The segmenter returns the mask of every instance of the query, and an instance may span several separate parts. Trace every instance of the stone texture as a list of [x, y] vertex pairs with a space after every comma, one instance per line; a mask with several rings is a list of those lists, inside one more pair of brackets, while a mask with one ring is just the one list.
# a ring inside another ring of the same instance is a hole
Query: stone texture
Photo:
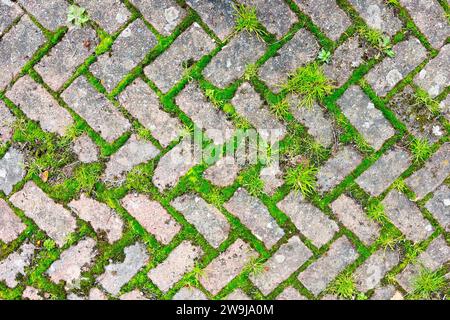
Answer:
[[47, 273], [53, 282], [58, 283], [63, 280], [67, 287], [79, 287], [79, 280], [81, 280], [81, 273], [88, 270], [87, 269], [91, 266], [96, 253], [95, 247], [97, 242], [91, 238], [87, 238], [82, 240], [77, 244], [71, 247], [62, 253], [59, 259], [52, 264], [46, 273]]
[[204, 293], [198, 289], [193, 287], [182, 287], [172, 298], [172, 300], [208, 300], [207, 296]]
[[84, 163], [90, 163], [98, 161], [99, 152], [97, 146], [87, 134], [84, 134], [79, 137], [75, 139], [72, 146], [73, 150], [77, 155], [79, 160]]
[[13, 147], [11, 147], [4, 155], [0, 160], [0, 190], [4, 192], [7, 196], [11, 193], [15, 184], [19, 182], [26, 174], [25, 170], [25, 166], [24, 157], [22, 153]]
[[107, 296], [101, 290], [97, 288], [92, 288], [89, 293], [89, 300], [99, 301], [102, 300], [108, 300]]
[[339, 38], [350, 25], [351, 21], [344, 11], [338, 7], [335, 0], [295, 0], [295, 2], [304, 13], [310, 16], [314, 24], [318, 25], [323, 32], [332, 40], [336, 42]]
[[450, 27], [443, 8], [441, 6], [436, 0], [400, 0], [399, 3], [407, 9], [413, 20], [422, 33], [424, 33], [431, 45], [436, 48], [440, 48], [444, 43], [446, 39], [450, 36]]
[[304, 263], [312, 256], [311, 252], [300, 240], [297, 236], [290, 238], [287, 243], [282, 245], [267, 262], [262, 265], [263, 271], [257, 274], [251, 274], [249, 278], [260, 290], [265, 295], [267, 295], [273, 291], [280, 283], [284, 281]]
[[344, 235], [333, 243], [327, 253], [326, 253], [313, 263], [304, 271], [300, 273], [298, 279], [305, 287], [315, 295], [320, 294], [336, 276], [357, 259], [358, 254], [349, 240]]
[[120, 300], [125, 300], [138, 301], [142, 301], [149, 300], [143, 294], [143, 293], [136, 289], [132, 291], [127, 293], [120, 296]]
[[212, 40], [208, 35], [197, 23], [193, 23], [190, 27], [179, 36], [177, 38], [165, 52], [160, 55], [148, 66], [144, 70], [147, 77], [155, 83], [160, 90], [164, 93], [168, 92], [181, 78], [187, 67], [189, 67], [205, 55], [214, 49], [214, 44]]
[[95, 90], [85, 77], [80, 76], [63, 92], [61, 96], [69, 106], [71, 108], [83, 118], [85, 119], [89, 126], [100, 134], [107, 142], [111, 143], [124, 134], [131, 126], [130, 124], [109, 100], [104, 96]]
[[35, 249], [36, 249], [34, 245], [28, 242], [24, 242], [21, 246], [17, 251], [9, 255], [4, 259], [0, 261], [0, 282], [4, 282], [8, 288], [13, 288], [18, 285], [17, 276], [20, 275], [25, 276], [25, 268], [29, 266], [33, 257]]
[[13, 126], [16, 119], [9, 109], [6, 106], [3, 101], [0, 100], [0, 143], [4, 143], [8, 141], [12, 138], [13, 132]]
[[395, 190], [392, 190], [383, 201], [384, 208], [387, 216], [400, 231], [409, 239], [414, 242], [418, 242], [424, 240], [431, 235], [434, 230], [432, 226], [422, 215], [420, 211], [415, 204], [408, 199], [402, 194]]
[[376, 288], [373, 294], [370, 299], [371, 300], [403, 300], [403, 298], [400, 292], [396, 290], [395, 286], [390, 285], [389, 286], [381, 287]]
[[5, 0], [0, 3], [0, 37], [8, 27], [17, 19], [22, 16], [23, 12], [23, 10], [15, 3], [9, 0]]
[[437, 189], [434, 193], [433, 197], [426, 203], [425, 208], [432, 213], [435, 219], [439, 222], [446, 232], [450, 232], [450, 190], [447, 185], [443, 184], [442, 186]]
[[380, 249], [374, 253], [360, 266], [356, 269], [355, 273], [355, 277], [356, 287], [358, 291], [363, 292], [373, 289], [377, 286], [385, 275], [389, 271], [400, 262], [400, 256], [399, 252], [388, 249]]
[[199, 247], [194, 245], [187, 241], [183, 241], [179, 246], [174, 249], [164, 261], [154, 268], [149, 271], [148, 276], [150, 279], [161, 291], [166, 292], [176, 284], [184, 275], [192, 270], [195, 264], [195, 261], [203, 254], [203, 250]]
[[320, 247], [330, 241], [338, 230], [338, 225], [332, 220], [327, 217], [324, 213], [304, 199], [300, 193], [291, 192], [287, 197], [277, 204], [278, 208], [282, 211], [287, 214], [299, 231], [313, 243], [316, 247]]
[[49, 132], [56, 133], [60, 135], [64, 135], [69, 126], [73, 123], [72, 118], [67, 110], [61, 107], [53, 97], [39, 84], [32, 80], [30, 76], [26, 75], [18, 80], [14, 85], [11, 90], [6, 93], [6, 96], [11, 100], [31, 119], [37, 121], [44, 130]]
[[0, 198], [0, 226], [1, 224], [0, 233], [0, 240], [6, 243], [8, 243], [14, 240], [25, 230], [26, 226], [20, 219], [13, 211], [8, 205], [6, 201]]
[[158, 202], [149, 200], [145, 195], [129, 194], [121, 201], [123, 206], [140, 224], [160, 242], [166, 245], [171, 241], [176, 234], [180, 231], [181, 227], [163, 207]]
[[78, 0], [77, 3], [82, 7], [86, 9], [88, 14], [90, 18], [94, 20], [106, 31], [111, 34], [116, 32], [122, 25], [126, 23], [131, 16], [131, 14], [121, 2], [120, 0]]
[[343, 194], [331, 204], [331, 208], [335, 214], [345, 227], [352, 231], [363, 243], [369, 246], [378, 238], [380, 231], [380, 227], [374, 221], [370, 220], [361, 207], [355, 200]]
[[308, 300], [298, 292], [295, 288], [291, 287], [286, 287], [276, 298], [276, 300]]
[[405, 180], [406, 184], [415, 192], [417, 198], [421, 199], [441, 185], [444, 180], [450, 175], [450, 143], [444, 143], [436, 153], [428, 160], [423, 168], [417, 171]]
[[126, 179], [126, 174], [139, 164], [145, 163], [156, 157], [159, 153], [159, 150], [150, 142], [138, 137], [133, 134], [128, 140], [125, 145], [112, 155], [106, 166], [104, 177], [107, 182], [122, 182]]
[[105, 88], [110, 91], [116, 87], [125, 75], [131, 71], [139, 62], [141, 62], [149, 51], [156, 46], [157, 40], [141, 19], [136, 20], [125, 29], [121, 33], [112, 46], [111, 51], [97, 58], [97, 62], [90, 66], [90, 70], [96, 77], [100, 79]]
[[[437, 56], [433, 59], [415, 76], [414, 81], [417, 85], [427, 91], [429, 95], [433, 98], [440, 94], [444, 89], [450, 85], [450, 72], [448, 67], [450, 64], [450, 45], [445, 45], [441, 50]], [[449, 33], [450, 36], [450, 30]]]
[[352, 147], [348, 146], [344, 146], [337, 151], [319, 170], [319, 172], [317, 175], [317, 182], [318, 190], [322, 192], [327, 192], [331, 190], [344, 180], [344, 178], [350, 174], [360, 164], [362, 160], [362, 156]]
[[383, 155], [367, 170], [355, 180], [363, 189], [373, 196], [378, 196], [392, 184], [411, 164], [410, 156], [405, 150], [398, 148], [394, 148]]
[[158, 32], [165, 36], [170, 35], [179, 23], [183, 20], [186, 15], [186, 11], [182, 8], [177, 5], [176, 1], [172, 0], [131, 0], [130, 2], [143, 14], [144, 18], [150, 22], [155, 28]]
[[41, 24], [46, 28], [53, 31], [54, 30], [65, 25], [67, 20], [67, 14], [69, 5], [66, 1], [62, 0], [54, 0], [50, 1], [42, 0], [18, 0], [18, 3], [24, 7], [27, 12], [34, 16], [39, 22]]
[[269, 211], [259, 199], [250, 195], [245, 189], [239, 188], [228, 202], [224, 204], [224, 208], [237, 217], [246, 227], [250, 229], [255, 236], [264, 243], [266, 247], [270, 249], [274, 245], [278, 242], [284, 234], [284, 230], [280, 228], [275, 219], [271, 215]]
[[257, 257], [257, 253], [246, 243], [240, 239], [238, 239], [208, 265], [203, 271], [202, 275], [200, 276], [199, 280], [203, 287], [214, 295], [218, 293], [233, 279], [240, 273], [247, 264]]
[[75, 71], [93, 52], [98, 43], [98, 39], [96, 35], [95, 30], [87, 26], [82, 28], [71, 28], [66, 34], [61, 41], [50, 50], [49, 54], [42, 58], [40, 62], [35, 66], [35, 70], [40, 74], [43, 80], [49, 87], [55, 91], [60, 90], [64, 83], [66, 83]]
[[9, 83], [12, 79], [16, 77], [26, 63], [40, 46], [45, 42], [45, 38], [42, 32], [31, 20], [26, 14], [20, 19], [19, 23], [9, 30], [9, 32], [2, 37], [0, 43], [0, 64], [2, 67], [0, 70], [0, 90], [3, 90]]
[[251, 298], [240, 289], [237, 289], [235, 290], [224, 299], [226, 300], [230, 300], [234, 301], [239, 300], [252, 300]]
[[369, 27], [379, 30], [388, 35], [391, 36], [395, 35], [402, 27], [402, 23], [400, 19], [396, 17], [394, 7], [387, 4], [381, 0], [349, 0], [350, 3], [365, 21]]
[[40, 294], [39, 290], [33, 287], [27, 286], [23, 292], [22, 294], [22, 298], [26, 300], [44, 300]]
[[214, 56], [203, 72], [206, 79], [219, 88], [224, 88], [239, 78], [243, 75], [248, 65], [256, 62], [263, 54], [265, 50], [265, 46], [263, 42], [254, 35], [250, 34], [247, 32], [243, 31], [233, 37], [228, 44], [224, 46], [218, 54]]
[[138, 78], [121, 93], [119, 97], [119, 100], [122, 106], [146, 128], [149, 129], [153, 137], [157, 139], [163, 147], [166, 147], [180, 135], [182, 128], [180, 121], [175, 117], [173, 117], [162, 109], [162, 106], [157, 96], [144, 81]]
[[355, 128], [359, 131], [365, 140], [373, 147], [378, 150], [384, 143], [384, 142], [396, 133], [381, 111], [377, 109], [360, 87], [353, 85], [339, 98], [338, 103], [344, 114]]
[[330, 79], [336, 82], [337, 86], [341, 86], [348, 80], [355, 69], [364, 62], [363, 57], [365, 53], [364, 49], [361, 45], [358, 37], [352, 37], [347, 40], [341, 45], [337, 48], [330, 59], [329, 63], [324, 65], [324, 74]]
[[231, 102], [235, 108], [236, 112], [244, 117], [254, 126], [265, 141], [272, 143], [275, 136], [280, 137], [277, 139], [282, 140], [286, 132], [285, 126], [276, 119], [270, 112], [262, 99], [252, 86], [248, 82], [244, 82], [238, 89]]
[[66, 242], [67, 238], [76, 228], [76, 221], [69, 211], [62, 206], [62, 205], [55, 202], [44, 193], [33, 181], [28, 181], [20, 191], [11, 196], [10, 200], [13, 205], [23, 211], [25, 215], [34, 221], [38, 227], [47, 233], [47, 235], [55, 241], [57, 245], [61, 247]]
[[404, 78], [426, 58], [426, 50], [416, 38], [411, 38], [408, 40], [395, 44], [392, 49], [395, 53], [395, 58], [387, 57], [380, 63], [375, 66], [366, 76], [367, 81], [379, 96], [384, 96], [395, 87], [394, 86]]
[[170, 203], [177, 211], [181, 212], [188, 222], [192, 224], [205, 238], [213, 247], [218, 248], [223, 241], [227, 239], [230, 230], [230, 226], [227, 220], [219, 210], [212, 205], [207, 203], [205, 200], [198, 196], [193, 194], [185, 194], [175, 199]]
[[213, 184], [220, 187], [226, 187], [232, 185], [236, 178], [240, 170], [240, 166], [237, 165], [235, 159], [231, 156], [226, 156], [221, 158], [213, 165], [207, 169], [205, 171], [203, 176]]
[[278, 50], [277, 54], [266, 61], [259, 69], [258, 74], [262, 80], [264, 80], [271, 90], [277, 93], [281, 90], [281, 85], [288, 80], [288, 76], [294, 72], [298, 68], [314, 60], [319, 52], [320, 47], [315, 37], [310, 32], [305, 29], [300, 29], [282, 48]]
[[261, 169], [260, 176], [259, 175], [260, 180], [265, 184], [263, 190], [267, 195], [273, 196], [277, 189], [284, 184], [283, 174], [284, 175], [283, 171], [279, 167], [275, 160], [273, 163], [268, 166]]
[[207, 101], [205, 96], [197, 84], [191, 82], [178, 94], [175, 100], [176, 103], [180, 108], [194, 123], [199, 128], [204, 129], [207, 137], [213, 140], [214, 144], [222, 144], [231, 138], [234, 132], [233, 124], [228, 120], [223, 112], [214, 106], [211, 102]]
[[105, 271], [97, 280], [100, 285], [112, 295], [117, 295], [122, 287], [131, 280], [148, 261], [148, 255], [145, 246], [138, 242], [124, 249], [125, 258], [122, 262], [112, 263], [105, 267]]

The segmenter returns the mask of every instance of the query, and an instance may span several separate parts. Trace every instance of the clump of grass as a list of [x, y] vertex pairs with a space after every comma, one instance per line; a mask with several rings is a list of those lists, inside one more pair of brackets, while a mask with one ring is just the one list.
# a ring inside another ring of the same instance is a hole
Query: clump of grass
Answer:
[[326, 77], [322, 68], [318, 63], [312, 63], [298, 69], [292, 74], [291, 74], [287, 82], [283, 85], [283, 89], [290, 93], [297, 94], [301, 97], [299, 105], [301, 107], [312, 107], [315, 101], [322, 101], [327, 95], [331, 94], [334, 88], [330, 80]]
[[48, 251], [50, 251], [54, 249], [56, 247], [56, 243], [51, 239], [46, 239], [43, 243], [44, 248]]
[[405, 182], [402, 178], [398, 178], [392, 185], [393, 189], [399, 190], [398, 191], [403, 193], [407, 191], [407, 187]]
[[415, 104], [419, 106], [425, 106], [428, 110], [428, 111], [434, 115], [438, 115], [441, 110], [441, 108], [439, 104], [436, 100], [432, 99], [427, 92], [421, 89], [418, 89], [414, 97]]
[[329, 287], [328, 290], [329, 293], [336, 295], [341, 298], [348, 299], [353, 299], [355, 295], [357, 292], [355, 282], [353, 277], [352, 274], [348, 273], [344, 273], [337, 277]]
[[260, 262], [258, 258], [252, 258], [248, 264], [244, 267], [244, 272], [255, 275], [256, 276], [260, 275], [266, 271], [266, 270], [262, 262]]
[[236, 32], [245, 31], [249, 33], [254, 34], [260, 39], [267, 34], [261, 25], [257, 17], [256, 8], [254, 7], [243, 4], [232, 4], [235, 11], [235, 28]]
[[256, 77], [257, 75], [258, 67], [255, 65], [257, 64], [250, 64], [246, 66], [246, 69], [243, 78], [245, 81], [249, 81]]
[[285, 99], [282, 100], [275, 104], [270, 105], [269, 108], [270, 110], [277, 118], [282, 119], [286, 116], [288, 115], [290, 107], [289, 102]]
[[314, 166], [309, 166], [301, 164], [295, 168], [288, 169], [285, 176], [285, 180], [288, 186], [290, 186], [293, 190], [297, 192], [301, 192], [305, 197], [310, 195], [315, 192], [317, 180], [316, 182], [316, 174], [318, 173], [318, 169]]
[[86, 9], [75, 5], [72, 5], [68, 7], [67, 22], [71, 23], [79, 27], [80, 27], [84, 24], [89, 20], [89, 18], [87, 14]]
[[205, 95], [213, 105], [217, 108], [218, 108], [222, 107], [224, 103], [219, 99], [217, 97], [216, 93], [214, 89], [206, 89], [205, 91]]
[[368, 216], [373, 220], [380, 222], [382, 222], [386, 220], [386, 215], [385, 213], [383, 204], [378, 201], [372, 201], [366, 208]]
[[423, 138], [417, 138], [412, 141], [410, 146], [412, 154], [413, 154], [413, 162], [415, 163], [419, 163], [425, 161], [431, 155], [432, 151], [431, 145], [429, 143], [427, 139]]
[[383, 232], [377, 241], [377, 244], [382, 248], [386, 250], [387, 249], [394, 250], [398, 245], [404, 241], [404, 236], [395, 232]]
[[444, 276], [437, 271], [436, 272], [423, 268], [420, 273], [413, 281], [413, 290], [411, 298], [416, 299], [430, 299], [434, 294], [438, 293], [445, 288], [446, 284], [446, 280]]
[[323, 147], [320, 143], [313, 139], [305, 139], [302, 144], [302, 150], [305, 156], [309, 159], [316, 163], [326, 159], [328, 155], [328, 153], [327, 149]]
[[385, 35], [379, 30], [365, 26], [363, 26], [358, 28], [358, 33], [373, 47], [390, 57], [394, 57], [395, 53], [392, 48], [392, 44], [389, 36]]

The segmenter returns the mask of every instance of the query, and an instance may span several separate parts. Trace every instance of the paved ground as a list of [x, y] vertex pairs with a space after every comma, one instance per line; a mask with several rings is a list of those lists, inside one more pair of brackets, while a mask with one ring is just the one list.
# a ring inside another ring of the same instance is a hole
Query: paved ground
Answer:
[[[0, 10], [0, 299], [448, 299], [450, 250], [450, 44], [449, 3], [445, 0], [269, 0], [239, 1], [256, 10], [259, 34], [236, 30], [238, 2], [183, 0], [80, 0], [74, 1], [2, 0]], [[318, 67], [333, 84], [332, 92], [309, 107], [300, 105], [303, 100], [285, 86], [296, 71], [308, 65]], [[242, 128], [257, 129], [261, 141], [279, 142], [279, 162], [251, 161], [256, 149], [233, 140]], [[296, 191], [301, 175], [291, 180], [295, 168], [312, 172], [312, 186], [304, 193]], [[216, 150], [215, 157], [200, 157], [220, 145], [232, 145], [237, 154]]]

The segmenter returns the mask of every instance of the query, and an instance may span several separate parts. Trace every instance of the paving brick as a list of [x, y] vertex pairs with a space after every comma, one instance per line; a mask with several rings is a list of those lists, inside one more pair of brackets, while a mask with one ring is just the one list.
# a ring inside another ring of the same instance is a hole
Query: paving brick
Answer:
[[91, 238], [87, 238], [82, 240], [62, 253], [59, 259], [52, 264], [46, 273], [47, 273], [53, 282], [58, 283], [63, 280], [66, 284], [66, 288], [79, 287], [79, 282], [81, 279], [81, 273], [88, 270], [87, 269], [91, 266], [96, 255], [96, 242]]
[[25, 268], [29, 266], [33, 257], [35, 249], [36, 249], [34, 245], [28, 242], [24, 242], [18, 250], [12, 253], [4, 259], [0, 261], [0, 282], [4, 282], [9, 288], [13, 288], [18, 285], [17, 276], [20, 275], [25, 276]]
[[447, 185], [443, 184], [442, 186], [437, 189], [434, 193], [433, 197], [426, 203], [425, 208], [431, 212], [434, 217], [441, 225], [447, 232], [450, 232], [450, 190]]
[[97, 288], [92, 288], [89, 293], [89, 295], [88, 299], [91, 300], [97, 301], [104, 300], [108, 300], [107, 296], [101, 290]]
[[305, 200], [300, 193], [291, 192], [287, 197], [277, 204], [278, 208], [282, 211], [287, 214], [299, 231], [310, 240], [315, 246], [320, 247], [330, 241], [339, 228], [337, 224], [317, 208]]
[[319, 52], [320, 47], [315, 37], [310, 32], [305, 29], [301, 29], [294, 35], [290, 41], [285, 44], [282, 48], [278, 50], [277, 54], [266, 61], [259, 69], [258, 74], [261, 79], [265, 81], [271, 90], [277, 93], [281, 90], [281, 85], [287, 81], [289, 74], [291, 74], [298, 68], [314, 60]]
[[31, 20], [27, 15], [24, 15], [17, 24], [6, 33], [0, 40], [0, 64], [2, 67], [0, 70], [0, 90], [2, 90], [9, 84], [12, 79], [16, 77], [26, 63], [41, 45], [45, 43], [45, 38], [42, 32]]
[[131, 280], [142, 267], [147, 263], [149, 258], [144, 245], [138, 242], [125, 248], [124, 251], [125, 257], [123, 262], [112, 263], [105, 267], [105, 272], [96, 279], [100, 285], [112, 295], [117, 295], [122, 287]]
[[204, 77], [216, 86], [220, 88], [224, 88], [239, 78], [243, 75], [248, 65], [256, 62], [263, 54], [265, 50], [265, 46], [263, 42], [254, 35], [247, 32], [243, 31], [233, 37], [228, 44], [224, 46], [220, 52], [215, 56], [212, 59], [203, 71]]
[[240, 170], [240, 167], [232, 156], [221, 157], [214, 165], [205, 170], [203, 177], [211, 182], [211, 183], [220, 187], [226, 187], [232, 185], [237, 177]]
[[64, 135], [69, 126], [74, 122], [68, 111], [59, 105], [55, 99], [39, 84], [34, 81], [30, 76], [26, 75], [18, 80], [14, 85], [11, 90], [6, 93], [6, 96], [11, 100], [25, 113], [27, 117], [40, 123], [40, 126], [46, 131], [59, 134], [60, 135]]
[[235, 300], [233, 301], [240, 300], [252, 300], [251, 298], [240, 289], [237, 289], [235, 290], [224, 299], [227, 300]]
[[231, 138], [234, 132], [233, 124], [228, 120], [223, 112], [214, 106], [211, 102], [207, 101], [205, 96], [197, 84], [191, 82], [179, 93], [175, 99], [176, 103], [185, 114], [192, 119], [192, 120], [197, 127], [204, 129], [207, 137], [213, 140], [214, 144], [223, 144]]
[[171, 205], [177, 210], [182, 213], [188, 222], [194, 225], [194, 226], [205, 238], [213, 247], [218, 248], [223, 241], [227, 239], [230, 230], [230, 226], [227, 220], [219, 210], [212, 205], [207, 203], [205, 200], [198, 196], [193, 194], [185, 194], [171, 201]]
[[282, 245], [267, 262], [262, 265], [263, 271], [260, 273], [250, 275], [250, 279], [261, 291], [265, 295], [267, 295], [273, 291], [280, 283], [284, 281], [304, 263], [312, 256], [311, 252], [300, 240], [297, 236], [290, 238], [287, 243]]
[[20, 18], [23, 14], [23, 10], [15, 3], [9, 0], [4, 0], [0, 5], [0, 37], [4, 32], [16, 19]]
[[40, 62], [35, 66], [35, 70], [39, 73], [46, 84], [55, 91], [60, 90], [63, 84], [67, 82], [75, 71], [93, 52], [98, 43], [98, 38], [96, 35], [95, 30], [88, 26], [81, 28], [71, 28], [66, 34], [61, 41], [50, 50], [49, 54], [42, 58]]
[[171, 288], [179, 281], [181, 280], [184, 275], [192, 270], [195, 264], [195, 261], [203, 254], [203, 250], [199, 247], [194, 245], [187, 241], [183, 241], [179, 246], [174, 249], [164, 261], [154, 268], [149, 271], [148, 276], [150, 279], [161, 291], [166, 292]]
[[0, 240], [6, 243], [8, 243], [14, 240], [25, 230], [26, 226], [20, 219], [13, 211], [8, 205], [6, 201], [0, 198], [0, 225], [2, 226], [0, 230]]
[[234, 215], [260, 240], [264, 243], [267, 248], [270, 248], [278, 242], [284, 234], [284, 230], [280, 228], [275, 219], [271, 215], [269, 211], [259, 199], [250, 195], [245, 189], [239, 188], [228, 202], [224, 204], [225, 209]]
[[149, 300], [143, 294], [143, 293], [136, 289], [132, 291], [127, 293], [120, 296], [120, 300], [121, 300], [142, 301]]
[[370, 299], [371, 300], [403, 300], [403, 297], [401, 293], [392, 285], [387, 285], [389, 286], [379, 287], [375, 289], [373, 294]]
[[203, 287], [214, 295], [218, 293], [233, 279], [254, 259], [257, 257], [257, 253], [246, 243], [240, 239], [238, 239], [216, 258], [204, 269], [202, 274], [199, 279], [199, 280]]
[[400, 4], [408, 10], [414, 22], [418, 27], [422, 33], [424, 33], [433, 47], [439, 48], [444, 44], [446, 39], [450, 36], [450, 27], [443, 8], [441, 6], [437, 0], [400, 0]]
[[317, 180], [318, 190], [322, 192], [327, 192], [331, 190], [344, 180], [344, 178], [350, 174], [360, 164], [362, 160], [362, 156], [352, 147], [348, 146], [343, 146], [319, 169], [319, 173], [317, 175]]
[[168, 92], [182, 77], [185, 70], [202, 57], [214, 49], [214, 43], [208, 35], [197, 23], [193, 23], [190, 27], [179, 36], [165, 52], [160, 55], [148, 66], [144, 70], [147, 77], [155, 83], [160, 90], [164, 93]]
[[150, 22], [157, 30], [161, 34], [166, 36], [171, 34], [178, 24], [183, 20], [186, 15], [186, 11], [184, 9], [177, 5], [176, 1], [170, 0], [131, 0], [130, 2], [143, 14], [144, 18]]
[[411, 39], [398, 43], [391, 48], [395, 53], [395, 57], [387, 57], [380, 63], [376, 65], [366, 76], [367, 81], [379, 96], [384, 96], [393, 89], [395, 85], [403, 79], [426, 58], [426, 50], [416, 38], [411, 38]]
[[97, 58], [97, 62], [90, 66], [90, 70], [96, 77], [100, 79], [105, 88], [110, 91], [117, 86], [124, 76], [132, 70], [137, 64], [141, 62], [149, 51], [156, 46], [157, 40], [141, 19], [136, 20], [125, 29], [121, 33], [114, 43], [110, 51]]
[[176, 234], [180, 231], [181, 227], [167, 212], [165, 208], [161, 206], [158, 202], [149, 200], [145, 195], [129, 194], [121, 200], [123, 206], [148, 232], [155, 236], [157, 240], [166, 245], [171, 241]]
[[7, 194], [7, 195], [11, 193], [15, 184], [22, 180], [26, 173], [24, 169], [25, 167], [24, 157], [22, 153], [13, 147], [11, 147], [3, 156], [0, 160], [0, 190]]
[[83, 118], [84, 118], [89, 125], [103, 137], [106, 141], [110, 143], [122, 136], [131, 126], [130, 124], [107, 98], [95, 90], [85, 77], [80, 76], [63, 92], [61, 96], [69, 106], [71, 108]]
[[351, 21], [344, 11], [338, 7], [335, 0], [295, 0], [295, 2], [304, 13], [310, 16], [314, 24], [318, 25], [321, 29], [331, 40], [335, 41], [339, 39], [339, 38], [350, 25]]
[[39, 290], [33, 287], [27, 286], [23, 292], [22, 294], [22, 298], [26, 300], [44, 300], [39, 291]]
[[375, 288], [389, 271], [400, 262], [400, 256], [399, 252], [388, 249], [380, 249], [374, 253], [360, 266], [356, 269], [355, 273], [355, 277], [356, 287], [358, 291], [365, 292]]
[[424, 218], [417, 206], [402, 194], [395, 190], [392, 190], [383, 201], [383, 203], [387, 216], [393, 223], [406, 237], [412, 241], [417, 242], [424, 240], [431, 235], [434, 230], [431, 224]]
[[55, 241], [57, 245], [61, 247], [66, 241], [68, 236], [76, 230], [76, 221], [69, 211], [62, 206], [62, 205], [55, 202], [44, 193], [33, 181], [28, 181], [20, 191], [11, 196], [10, 200], [13, 205], [23, 211], [25, 215], [34, 221], [38, 227], [47, 233], [47, 235]]
[[295, 288], [291, 287], [286, 287], [276, 298], [276, 300], [307, 300], [304, 296], [299, 293]]
[[192, 287], [182, 287], [172, 298], [172, 300], [208, 300], [207, 296], [201, 291], [199, 289]]
[[82, 7], [86, 9], [90, 18], [94, 20], [106, 31], [111, 34], [116, 32], [122, 25], [126, 23], [131, 16], [131, 14], [122, 3], [118, 0], [77, 0], [77, 3]]
[[429, 193], [433, 191], [442, 184], [442, 182], [450, 175], [450, 143], [446, 143], [441, 146], [439, 150], [428, 160], [423, 168], [417, 171], [405, 180], [406, 184], [415, 192], [417, 198], [421, 199]]
[[235, 23], [236, 15], [235, 9], [233, 7], [233, 2], [230, 0], [208, 1], [196, 0], [187, 0], [186, 3], [198, 13], [202, 19], [215, 34], [222, 40], [224, 40], [233, 32]]
[[8, 141], [12, 138], [13, 132], [13, 126], [16, 119], [9, 109], [6, 106], [3, 101], [0, 100], [0, 143], [4, 143]]
[[97, 146], [91, 139], [87, 134], [84, 134], [79, 137], [75, 139], [72, 146], [73, 150], [77, 155], [79, 160], [84, 163], [90, 163], [98, 161], [99, 152]]
[[67, 19], [67, 14], [69, 5], [66, 1], [62, 0], [54, 0], [50, 1], [42, 0], [18, 0], [18, 3], [21, 5], [32, 15], [46, 28], [50, 30], [54, 30], [60, 27], [65, 26]]
[[329, 63], [324, 65], [324, 74], [330, 79], [335, 81], [338, 86], [343, 85], [350, 77], [355, 69], [364, 62], [363, 57], [365, 53], [364, 49], [361, 45], [358, 37], [352, 37], [344, 42], [344, 43], [337, 48], [331, 57]]
[[133, 134], [126, 143], [126, 144], [119, 149], [116, 153], [112, 155], [109, 161], [106, 165], [105, 174], [105, 181], [122, 183], [125, 179], [128, 172], [137, 165], [148, 162], [159, 154], [159, 150], [150, 142], [138, 137]]
[[300, 273], [298, 279], [305, 287], [315, 295], [320, 294], [336, 276], [357, 259], [358, 254], [349, 240], [344, 236], [334, 242], [326, 253], [313, 263], [304, 271]]
[[398, 32], [402, 28], [402, 23], [400, 19], [396, 16], [394, 7], [387, 4], [381, 0], [349, 0], [350, 3], [365, 21], [369, 27], [375, 29], [380, 30], [388, 35], [392, 36]]
[[[248, 82], [244, 82], [238, 89], [231, 102], [235, 108], [236, 112], [244, 117], [256, 128], [263, 139], [270, 143], [274, 142], [267, 133], [272, 133], [272, 138], [276, 135], [280, 137], [276, 140], [282, 140], [286, 132], [285, 126], [274, 117], [270, 112], [262, 99], [252, 86]], [[278, 134], [273, 133], [276, 129], [280, 133]]]
[[414, 81], [417, 85], [426, 90], [430, 96], [434, 98], [441, 93], [444, 89], [450, 85], [450, 72], [447, 65], [450, 65], [450, 45], [445, 45], [441, 50], [438, 55], [438, 56], [433, 59], [415, 76]]
[[[383, 155], [367, 170], [359, 177], [355, 181], [366, 191], [373, 196], [378, 196], [392, 184], [411, 164], [410, 156], [406, 151], [399, 148], [394, 148]], [[385, 169], [389, 167], [389, 171]]]
[[380, 228], [374, 221], [370, 220], [361, 207], [355, 200], [343, 194], [331, 204], [331, 208], [335, 214], [345, 227], [352, 231], [363, 243], [369, 246], [378, 238], [380, 232]]
[[182, 128], [180, 121], [163, 110], [162, 106], [157, 96], [144, 81], [138, 78], [121, 93], [119, 97], [119, 100], [122, 106], [146, 128], [149, 129], [153, 137], [157, 139], [163, 147], [166, 147], [181, 134]]
[[384, 142], [396, 133], [381, 111], [377, 109], [360, 87], [353, 85], [339, 98], [338, 103], [344, 114], [355, 128], [359, 131], [365, 140], [373, 147], [376, 149], [380, 149]]
[[441, 100], [440, 107], [442, 112], [448, 121], [450, 121], [450, 95], [448, 95], [442, 102]]
[[285, 182], [283, 178], [284, 172], [281, 170], [276, 162], [273, 163], [266, 167], [261, 170], [259, 178], [264, 184], [263, 192], [271, 196], [275, 193], [278, 188], [282, 186]]

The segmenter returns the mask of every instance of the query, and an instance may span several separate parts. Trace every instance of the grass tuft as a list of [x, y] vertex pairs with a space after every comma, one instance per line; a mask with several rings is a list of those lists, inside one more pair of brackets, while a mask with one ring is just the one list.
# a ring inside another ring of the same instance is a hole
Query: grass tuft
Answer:
[[352, 274], [348, 273], [344, 273], [337, 277], [329, 287], [328, 290], [329, 293], [336, 295], [341, 298], [348, 299], [353, 299], [355, 295], [357, 292], [355, 282], [353, 277]]
[[430, 270], [423, 268], [420, 273], [413, 281], [413, 292], [411, 296], [412, 299], [430, 299], [435, 294], [439, 292], [445, 288], [446, 284], [446, 280], [444, 276], [438, 272], [434, 272]]
[[268, 35], [262, 27], [257, 17], [256, 8], [254, 7], [243, 4], [232, 4], [235, 11], [235, 30], [238, 32], [242, 31], [246, 31], [251, 34], [255, 34], [258, 38], [262, 39], [263, 36]]
[[383, 204], [378, 201], [372, 201], [367, 207], [367, 213], [370, 218], [375, 221], [382, 222], [386, 220], [386, 215], [385, 213]]
[[432, 148], [427, 139], [423, 138], [417, 138], [412, 141], [410, 146], [412, 154], [413, 154], [413, 162], [416, 163], [420, 163], [428, 159], [432, 152]]
[[307, 166], [302, 164], [295, 168], [288, 169], [285, 176], [285, 180], [288, 186], [290, 186], [293, 190], [297, 192], [301, 192], [305, 197], [310, 195], [315, 192], [316, 186], [316, 174], [318, 173], [318, 169], [314, 166]]

